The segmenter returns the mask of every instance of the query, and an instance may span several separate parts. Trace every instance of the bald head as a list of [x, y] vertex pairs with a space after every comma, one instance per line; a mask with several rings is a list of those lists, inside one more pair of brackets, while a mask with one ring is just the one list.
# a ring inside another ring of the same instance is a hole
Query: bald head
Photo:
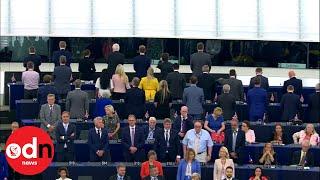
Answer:
[[120, 49], [120, 48], [119, 44], [115, 43], [116, 44], [113, 44], [112, 48], [113, 52], [119, 51]]
[[180, 113], [183, 117], [187, 117], [188, 113], [188, 107], [186, 106], [182, 106], [180, 112]]
[[296, 76], [295, 72], [291, 70], [291, 71], [288, 72], [289, 79], [290, 78], [295, 77]]

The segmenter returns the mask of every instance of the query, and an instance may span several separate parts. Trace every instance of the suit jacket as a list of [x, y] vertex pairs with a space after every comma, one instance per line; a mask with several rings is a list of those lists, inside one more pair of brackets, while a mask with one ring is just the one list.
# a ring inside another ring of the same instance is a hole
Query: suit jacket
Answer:
[[249, 108], [249, 117], [252, 116], [258, 115], [259, 116], [266, 112], [266, 109], [268, 104], [267, 97], [267, 93], [265, 89], [256, 87], [254, 88], [249, 90], [247, 94], [247, 101]]
[[176, 159], [176, 156], [179, 155], [182, 157], [181, 148], [180, 138], [178, 135], [178, 131], [177, 131], [173, 129], [170, 130], [169, 141], [169, 146], [167, 149], [167, 144], [165, 138], [165, 131], [164, 129], [160, 129], [156, 131], [155, 136], [154, 149], [155, 149], [160, 160], [161, 160], [165, 159], [166, 151], [167, 150], [170, 157], [170, 159]]
[[203, 89], [196, 86], [197, 85], [192, 85], [189, 87], [184, 89], [183, 96], [183, 102], [189, 109], [189, 114], [201, 114], [203, 113], [203, 109], [202, 105], [204, 102], [204, 96]]
[[141, 89], [137, 87], [134, 87], [127, 90], [124, 101], [125, 101], [126, 113], [127, 115], [132, 114], [133, 114], [139, 119], [144, 117], [146, 109], [145, 108], [145, 92]]
[[320, 105], [320, 92], [317, 92], [315, 93], [311, 95], [310, 95], [308, 103], [309, 113], [310, 113], [309, 118], [309, 122], [312, 123], [320, 123], [320, 111], [319, 113]]
[[216, 92], [216, 83], [215, 78], [211, 75], [207, 73], [203, 73], [198, 77], [198, 81], [197, 86], [203, 89], [204, 93], [205, 100], [213, 100]]
[[54, 68], [53, 76], [54, 78], [54, 86], [56, 87], [58, 94], [66, 94], [71, 90], [70, 83], [70, 79], [72, 75], [72, 73], [71, 68], [65, 65], [61, 66], [58, 66]]
[[285, 121], [289, 121], [293, 119], [297, 113], [299, 115], [301, 108], [300, 96], [293, 93], [287, 93], [283, 95], [280, 102], [281, 111], [282, 113], [281, 120]]
[[93, 80], [95, 79], [94, 74], [96, 72], [95, 63], [94, 65], [94, 60], [89, 58], [88, 58], [84, 57], [86, 58], [80, 59], [79, 64], [78, 70], [80, 74], [80, 79], [83, 80], [88, 81]]
[[173, 72], [173, 64], [171, 62], [159, 61], [159, 65], [158, 63], [157, 68], [161, 70], [161, 79], [164, 80], [167, 78], [168, 73]]
[[6, 160], [6, 158], [4, 154], [0, 152], [0, 179], [9, 178], [8, 168], [8, 164]]
[[39, 87], [38, 92], [38, 94], [37, 99], [40, 105], [46, 104], [47, 100], [47, 95], [50, 94], [54, 94], [55, 96], [56, 101], [57, 103], [59, 98], [58, 95], [57, 90], [55, 86], [51, 84], [46, 84], [44, 85]]
[[55, 67], [60, 66], [60, 61], [59, 63], [60, 57], [61, 56], [66, 56], [66, 61], [67, 59], [66, 65], [70, 67], [70, 63], [71, 64], [73, 60], [72, 59], [72, 53], [70, 51], [66, 50], [57, 50], [59, 51], [55, 51], [53, 52], [52, 61], [55, 65]]
[[235, 78], [231, 78], [227, 79], [218, 79], [217, 82], [222, 85], [226, 84], [230, 85], [230, 91], [229, 93], [233, 95], [236, 99], [238, 101], [243, 101], [244, 99], [244, 93], [242, 81]]
[[[312, 152], [308, 151], [306, 155], [305, 161], [305, 163], [306, 161], [305, 166], [309, 166], [310, 167], [314, 166], [314, 157]], [[301, 155], [301, 150], [297, 151], [295, 151], [292, 155], [292, 165], [298, 165], [300, 163]]]
[[[150, 167], [149, 161], [146, 161], [141, 164], [141, 169], [140, 174], [141, 178], [142, 178], [146, 177], [150, 175], [150, 170], [149, 165]], [[163, 170], [161, 162], [157, 161], [154, 161], [153, 164], [153, 166], [157, 168], [159, 172], [159, 176], [163, 176]]]
[[68, 93], [66, 100], [66, 111], [69, 111], [70, 113], [70, 117], [73, 118], [82, 118], [85, 116], [86, 110], [89, 114], [89, 100], [87, 92], [85, 92], [79, 89], [76, 89]]
[[[213, 174], [214, 180], [221, 180], [222, 176], [222, 172], [223, 168], [222, 170], [223, 167], [221, 161], [221, 159], [216, 159], [214, 165], [214, 170]], [[226, 159], [226, 162], [224, 166], [224, 172], [226, 168], [226, 167], [230, 166], [234, 169], [234, 163], [232, 159]], [[236, 173], [233, 173], [233, 177], [235, 174]], [[234, 172], [236, 171], [232, 171]]]
[[29, 54], [28, 56], [24, 58], [23, 65], [25, 68], [26, 66], [26, 71], [28, 70], [27, 68], [27, 64], [29, 61], [33, 62], [34, 66], [34, 71], [38, 72], [39, 74], [40, 72], [39, 66], [41, 65], [41, 56], [34, 54]]
[[171, 93], [173, 99], [182, 99], [184, 89], [186, 86], [186, 81], [184, 75], [179, 73], [178, 71], [175, 71], [168, 74], [166, 80], [167, 80], [169, 89]]
[[109, 151], [109, 147], [108, 130], [105, 128], [101, 129], [101, 137], [100, 139], [100, 135], [98, 135], [95, 128], [91, 128], [88, 133], [88, 142], [90, 154], [90, 159], [93, 159], [97, 156], [96, 153], [99, 150], [104, 150], [105, 152]]
[[254, 88], [254, 80], [256, 77], [260, 78], [261, 85], [259, 86], [262, 88], [266, 90], [268, 90], [269, 86], [268, 78], [264, 76], [260, 75], [258, 75], [256, 76], [251, 78], [250, 80], [249, 89]]
[[117, 65], [121, 64], [123, 65], [125, 61], [125, 56], [121, 53], [117, 51], [110, 53], [107, 59], [108, 68], [108, 72], [110, 79], [115, 72]]
[[61, 119], [61, 110], [60, 105], [56, 104], [53, 105], [53, 110], [51, 114], [50, 113], [50, 106], [47, 104], [43, 104], [41, 107], [39, 115], [41, 123], [41, 128], [43, 128], [45, 130], [49, 129], [47, 127], [48, 124], [56, 126], [57, 124]]
[[[163, 176], [159, 175], [158, 177], [157, 175], [157, 180], [164, 180], [165, 178]], [[146, 176], [148, 177], [143, 178], [143, 180], [152, 180], [151, 176]]]
[[[186, 120], [185, 121], [185, 131], [182, 133], [186, 133], [189, 130], [194, 128], [193, 123], [193, 118], [189, 115], [188, 115]], [[178, 115], [173, 123], [173, 124], [172, 128], [178, 132], [182, 131], [181, 130], [181, 115]]]
[[294, 93], [300, 96], [302, 94], [302, 90], [303, 86], [302, 85], [302, 80], [300, 79], [295, 78], [297, 77], [294, 77], [290, 78], [291, 79], [285, 81], [283, 85], [283, 87], [282, 91], [284, 95], [287, 91], [287, 86], [290, 85], [294, 86]]
[[[146, 141], [149, 133], [149, 127], [150, 126], [146, 125], [143, 127], [144, 138]], [[160, 130], [160, 128], [156, 126], [154, 132], [153, 136], [155, 139], [155, 133]]]
[[223, 116], [225, 120], [231, 120], [236, 111], [235, 110], [236, 104], [236, 100], [234, 96], [232, 94], [228, 93], [223, 93], [217, 97], [217, 102], [218, 106], [222, 108], [223, 112]]
[[190, 58], [190, 67], [193, 73], [193, 75], [198, 76], [202, 74], [202, 68], [204, 65], [208, 65], [211, 71], [211, 64], [212, 66], [211, 58], [209, 54], [204, 52], [198, 52], [193, 54], [192, 54]]
[[134, 62], [133, 66], [136, 73], [136, 76], [140, 78], [141, 80], [141, 78], [146, 76], [147, 75], [147, 71], [151, 64], [151, 59], [144, 55], [139, 55], [133, 58], [133, 64]]
[[[56, 141], [55, 152], [64, 152], [64, 146], [66, 143], [67, 147], [67, 151], [70, 152], [74, 152], [74, 141], [76, 137], [76, 126], [73, 124], [69, 122], [67, 129], [67, 131], [66, 133], [63, 124], [63, 122], [59, 122], [55, 130], [56, 131], [55, 136], [56, 134]], [[64, 136], [63, 140], [62, 138], [61, 140], [61, 136]], [[73, 136], [70, 135], [74, 134], [73, 135]]]
[[[107, 180], [118, 180], [117, 174], [114, 175], [108, 178], [110, 179]], [[131, 177], [126, 175], [125, 175], [123, 179], [124, 180], [131, 180]]]
[[[139, 150], [143, 148], [145, 143], [143, 132], [143, 130], [136, 125], [135, 128], [134, 144], [134, 148], [135, 147]], [[123, 148], [124, 152], [127, 152], [131, 146], [131, 139], [129, 126], [122, 128], [122, 134], [121, 132], [122, 137], [122, 141], [121, 141]]]
[[[176, 180], [185, 180], [186, 169], [188, 162], [186, 160], [182, 159], [179, 164], [178, 167], [177, 173]], [[193, 173], [197, 173], [201, 175], [201, 169], [200, 162], [198, 160], [194, 160], [191, 164], [191, 174]]]
[[[238, 129], [237, 137], [236, 141], [235, 152], [238, 154], [240, 154], [245, 146], [245, 134], [242, 130]], [[228, 153], [233, 152], [232, 149], [233, 132], [232, 129], [228, 129], [227, 131], [226, 129], [225, 135], [224, 144], [227, 148], [229, 151], [230, 152]]]

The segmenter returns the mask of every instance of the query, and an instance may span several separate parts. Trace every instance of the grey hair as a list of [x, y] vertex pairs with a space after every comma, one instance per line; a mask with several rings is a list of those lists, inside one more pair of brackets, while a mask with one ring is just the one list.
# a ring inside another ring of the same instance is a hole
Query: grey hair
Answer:
[[225, 93], [229, 93], [230, 91], [230, 85], [229, 84], [225, 84], [224, 86], [223, 84], [223, 92]]

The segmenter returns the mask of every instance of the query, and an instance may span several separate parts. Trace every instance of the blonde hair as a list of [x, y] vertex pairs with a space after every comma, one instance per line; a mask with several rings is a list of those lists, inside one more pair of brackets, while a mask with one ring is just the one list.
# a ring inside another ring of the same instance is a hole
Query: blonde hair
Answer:
[[218, 107], [216, 107], [213, 112], [213, 114], [217, 115], [217, 113], [221, 113], [218, 115], [221, 115], [223, 113], [222, 108]]
[[186, 157], [187, 162], [189, 159], [189, 154], [192, 153], [194, 154], [194, 158], [191, 160], [194, 160], [196, 155], [195, 151], [193, 150], [195, 149], [189, 148], [188, 148], [186, 152], [187, 156]]
[[219, 151], [219, 158], [221, 158], [221, 154], [220, 151], [224, 151], [226, 154], [226, 158], [229, 159], [229, 153], [228, 149], [224, 146], [222, 146]]
[[275, 154], [274, 149], [271, 143], [267, 143], [264, 145], [263, 152], [264, 154], [266, 150], [265, 150], [267, 145], [270, 145], [271, 147], [271, 154], [274, 155]]
[[119, 64], [118, 64], [115, 71], [116, 72], [114, 73], [119, 75], [121, 79], [123, 79], [125, 84], [127, 84], [129, 82], [128, 77], [125, 72], [124, 69], [123, 65]]
[[115, 108], [111, 105], [106, 105], [104, 109], [108, 109], [109, 110], [113, 113], [115, 112], [114, 109]]
[[154, 69], [151, 67], [149, 67], [147, 71], [147, 77], [151, 79], [154, 78]]
[[314, 127], [314, 125], [309, 123], [310, 124], [307, 124], [305, 129], [304, 130], [306, 134], [307, 132], [307, 127], [310, 126], [311, 126], [313, 130], [312, 133], [312, 134], [316, 134], [317, 133]]
[[160, 102], [163, 103], [164, 103], [164, 102], [166, 98], [169, 94], [170, 92], [168, 88], [168, 84], [166, 80], [161, 80], [159, 84], [159, 91], [161, 94]]

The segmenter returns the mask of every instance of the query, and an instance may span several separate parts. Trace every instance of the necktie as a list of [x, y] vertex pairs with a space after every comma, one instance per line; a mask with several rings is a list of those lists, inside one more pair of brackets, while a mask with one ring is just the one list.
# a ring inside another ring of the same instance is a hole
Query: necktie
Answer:
[[134, 128], [131, 128], [131, 133], [130, 131], [131, 137], [131, 145], [134, 146], [134, 142], [135, 130]]
[[123, 176], [121, 176], [117, 179], [122, 180], [123, 180]]
[[181, 132], [183, 132], [184, 134], [185, 130], [185, 121], [186, 121], [182, 116], [181, 123]]
[[169, 134], [167, 129], [166, 131], [166, 140], [165, 138], [166, 142], [166, 146], [169, 147], [170, 143], [169, 145]]
[[232, 144], [232, 151], [235, 151], [236, 144], [237, 132], [238, 131], [233, 131], [233, 135]]
[[65, 127], [65, 133], [67, 136], [68, 125], [65, 125], [64, 129]]
[[149, 132], [147, 139], [153, 139], [154, 129], [150, 129]]
[[97, 130], [99, 137], [100, 139], [101, 137], [100, 129]]
[[305, 163], [306, 156], [306, 152], [303, 152], [303, 154], [299, 163], [299, 165], [303, 166]]
[[51, 118], [53, 111], [53, 105], [49, 105], [50, 110], [49, 115]]

